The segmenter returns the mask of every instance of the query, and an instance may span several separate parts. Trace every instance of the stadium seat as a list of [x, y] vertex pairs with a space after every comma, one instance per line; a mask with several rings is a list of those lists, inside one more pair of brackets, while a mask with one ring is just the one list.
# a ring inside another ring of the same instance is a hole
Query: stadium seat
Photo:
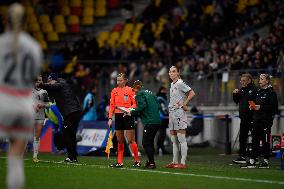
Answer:
[[134, 27], [133, 23], [127, 23], [124, 27], [124, 31], [131, 32], [133, 31]]
[[37, 23], [38, 22], [37, 17], [33, 14], [29, 15], [27, 15], [27, 22], [28, 24]]
[[67, 29], [65, 23], [61, 24], [55, 24], [55, 32], [60, 33], [66, 33], [67, 31]]
[[49, 16], [45, 14], [46, 15], [43, 15], [39, 16], [39, 23], [43, 25], [43, 24], [47, 24], [51, 22], [50, 21]]
[[81, 23], [79, 21], [79, 17], [74, 15], [72, 15], [68, 17], [67, 24], [69, 25], [73, 25]]
[[71, 0], [70, 3], [70, 7], [81, 7], [82, 3], [81, 0]]
[[40, 31], [40, 27], [38, 23], [36, 22], [28, 24], [28, 31], [31, 32], [39, 32]]
[[106, 16], [106, 8], [104, 7], [100, 8], [97, 8], [95, 12], [95, 16], [99, 17], [103, 17]]
[[42, 49], [43, 50], [47, 50], [48, 49], [47, 44], [44, 40], [43, 40], [39, 41], [39, 42]]
[[57, 33], [55, 32], [50, 32], [48, 33], [47, 34], [47, 41], [50, 42], [55, 42], [59, 41], [59, 37]]
[[64, 7], [63, 5], [61, 12], [63, 16], [69, 16], [70, 14], [70, 10], [69, 6], [65, 5]]
[[133, 30], [137, 31], [140, 31], [144, 25], [143, 23], [136, 23], [135, 25], [135, 29]]
[[99, 33], [97, 39], [99, 46], [100, 47], [102, 47], [103, 46], [105, 41], [109, 38], [109, 32], [107, 31], [103, 31]]
[[190, 47], [191, 47], [193, 43], [193, 39], [191, 38], [186, 40], [186, 44]]
[[54, 24], [64, 24], [65, 23], [64, 16], [60, 14], [61, 15], [58, 15], [54, 16], [53, 21]]
[[95, 16], [99, 17], [103, 17], [106, 16], [106, 11], [107, 13], [106, 6], [106, 0], [99, 0], [101, 1], [96, 1], [96, 3], [95, 8], [96, 6]]
[[27, 16], [31, 15], [35, 15], [34, 10], [32, 6], [25, 6], [25, 12]]
[[78, 24], [72, 24], [74, 25], [70, 25], [69, 24], [68, 29], [70, 33], [75, 33], [73, 34], [77, 33], [80, 33], [80, 25]]
[[108, 0], [108, 4], [107, 2], [108, 6], [108, 8], [113, 9], [119, 8], [118, 7], [120, 3], [120, 1], [118, 0]]
[[41, 27], [43, 33], [48, 33], [53, 31], [53, 27], [51, 23], [46, 23], [42, 25], [42, 29]]
[[84, 0], [83, 3], [83, 7], [94, 7], [94, 0]]
[[39, 41], [43, 40], [42, 41], [44, 40], [44, 36], [42, 32], [38, 31], [38, 32], [33, 33], [34, 38], [38, 40]]
[[92, 16], [83, 16], [82, 19], [82, 25], [90, 25], [94, 24], [94, 17]]
[[72, 15], [81, 16], [82, 14], [82, 7], [71, 7], [70, 10], [70, 14]]
[[117, 31], [118, 32], [122, 31], [124, 27], [124, 24], [122, 23], [119, 23], [115, 24], [115, 25], [112, 29], [111, 31], [113, 32]]
[[214, 11], [214, 6], [212, 5], [207, 5], [204, 9], [203, 13], [206, 15], [212, 15]]
[[83, 16], [94, 16], [94, 8], [92, 7], [84, 7], [83, 12]]

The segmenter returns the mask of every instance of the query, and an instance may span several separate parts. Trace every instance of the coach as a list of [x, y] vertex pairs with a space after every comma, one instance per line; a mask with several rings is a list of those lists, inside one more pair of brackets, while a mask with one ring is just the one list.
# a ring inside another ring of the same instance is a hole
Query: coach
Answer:
[[63, 79], [58, 77], [57, 73], [51, 73], [48, 77], [47, 83], [43, 83], [39, 84], [39, 87], [48, 91], [49, 96], [54, 99], [59, 110], [63, 117], [64, 121], [63, 126], [64, 126], [63, 131], [63, 136], [66, 148], [67, 148], [68, 157], [63, 162], [71, 163], [78, 162], [77, 158], [76, 143], [76, 135], [77, 127], [80, 121], [82, 112], [81, 107], [79, 101], [72, 90], [70, 85]]
[[252, 128], [253, 118], [253, 111], [249, 109], [249, 102], [247, 101], [255, 101], [256, 94], [257, 88], [255, 84], [253, 83], [252, 76], [249, 74], [242, 74], [240, 81], [241, 87], [240, 89], [234, 89], [233, 94], [233, 99], [236, 104], [239, 104], [239, 116], [241, 120], [240, 125], [240, 130], [239, 141], [240, 145], [239, 152], [239, 156], [237, 159], [233, 160], [234, 163], [239, 164], [244, 164], [246, 163], [246, 159], [247, 153], [246, 155], [247, 147], [247, 141], [249, 130], [250, 132]]

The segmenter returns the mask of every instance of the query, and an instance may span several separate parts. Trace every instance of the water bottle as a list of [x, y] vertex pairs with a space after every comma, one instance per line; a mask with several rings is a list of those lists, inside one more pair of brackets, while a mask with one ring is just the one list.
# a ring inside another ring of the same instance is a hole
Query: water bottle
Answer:
[[284, 146], [283, 148], [282, 146], [280, 151], [281, 157], [280, 156], [281, 159], [281, 170], [284, 170]]

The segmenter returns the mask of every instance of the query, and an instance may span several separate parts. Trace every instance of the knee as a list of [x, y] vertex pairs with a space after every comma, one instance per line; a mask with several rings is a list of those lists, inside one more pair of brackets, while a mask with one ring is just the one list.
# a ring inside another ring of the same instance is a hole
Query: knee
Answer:
[[173, 144], [177, 144], [178, 142], [177, 135], [171, 135], [171, 140]]

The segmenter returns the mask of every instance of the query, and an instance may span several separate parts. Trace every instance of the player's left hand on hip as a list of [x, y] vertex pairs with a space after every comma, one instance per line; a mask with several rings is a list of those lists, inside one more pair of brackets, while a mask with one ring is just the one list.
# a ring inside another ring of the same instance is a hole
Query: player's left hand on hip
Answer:
[[189, 111], [189, 107], [187, 105], [183, 105], [182, 108], [184, 111]]

